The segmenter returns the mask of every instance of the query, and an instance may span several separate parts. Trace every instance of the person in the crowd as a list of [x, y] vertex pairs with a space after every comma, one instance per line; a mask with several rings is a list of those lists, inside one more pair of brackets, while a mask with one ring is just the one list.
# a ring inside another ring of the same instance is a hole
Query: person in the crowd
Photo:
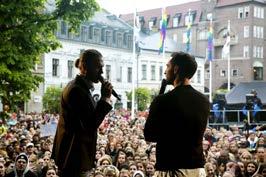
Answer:
[[55, 167], [53, 166], [47, 166], [47, 168], [46, 168], [44, 177], [57, 177], [57, 171]]
[[15, 164], [14, 168], [11, 172], [6, 175], [6, 177], [37, 177], [37, 175], [29, 169], [28, 164], [29, 166], [29, 161], [27, 155], [24, 153], [22, 153], [18, 155], [15, 160]]
[[4, 163], [0, 162], [0, 177], [5, 177], [6, 173], [6, 168]]
[[93, 83], [98, 83], [101, 79], [101, 75], [103, 72], [103, 63], [102, 54], [98, 51], [93, 49], [89, 49], [84, 51], [79, 61], [80, 74], [66, 86], [62, 94], [61, 101], [61, 112], [53, 145], [52, 157], [58, 167], [59, 177], [71, 176], [73, 177], [86, 176], [95, 165], [95, 156], [97, 137], [97, 129], [107, 114], [112, 109], [111, 102], [112, 86], [108, 81], [102, 82], [101, 91], [101, 99], [96, 103], [91, 94], [91, 89], [94, 88]]
[[[194, 57], [186, 53], [180, 52], [174, 52], [170, 60], [167, 64], [167, 67], [165, 73], [167, 82], [163, 81], [162, 88], [167, 84], [171, 84], [175, 88], [167, 93], [158, 95], [151, 104], [148, 117], [145, 125], [144, 132], [145, 140], [149, 142], [157, 142], [156, 147], [156, 176], [160, 177], [169, 175], [176, 176], [183, 174], [191, 177], [198, 176], [201, 170], [204, 166], [204, 161], [205, 163], [203, 152], [202, 143], [204, 132], [206, 128], [208, 119], [210, 112], [210, 104], [206, 96], [193, 88], [190, 84], [190, 80], [196, 71], [197, 69], [197, 64]], [[183, 134], [188, 131], [189, 131], [192, 136], [188, 138]], [[182, 142], [182, 146], [181, 144], [175, 142]], [[173, 135], [180, 135], [178, 136], [171, 136]]]
[[255, 173], [257, 171], [258, 167], [257, 163], [253, 161], [250, 161], [246, 163], [245, 174], [246, 177], [252, 177]]
[[207, 177], [216, 177], [215, 172], [213, 165], [214, 164], [207, 162], [209, 163], [207, 163], [204, 165], [206, 176]]

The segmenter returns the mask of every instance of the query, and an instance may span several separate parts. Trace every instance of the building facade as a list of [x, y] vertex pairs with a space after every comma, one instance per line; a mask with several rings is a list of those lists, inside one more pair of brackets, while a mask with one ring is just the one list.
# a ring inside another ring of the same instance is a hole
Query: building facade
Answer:
[[[232, 86], [241, 82], [262, 81], [266, 81], [265, 63], [266, 55], [265, 57], [266, 47], [265, 32], [266, 22], [265, 18], [266, 0], [236, 0], [232, 1], [226, 0], [201, 0], [193, 2], [166, 7], [168, 24], [166, 35], [176, 41], [178, 50], [182, 51], [186, 50], [187, 25], [190, 18], [192, 23], [191, 28], [191, 33], [190, 37], [191, 45], [190, 53], [196, 56], [206, 57], [208, 42], [208, 30], [211, 18], [213, 23], [214, 43], [214, 56], [212, 62], [212, 71], [211, 73], [209, 67], [209, 63], [206, 59], [205, 68], [205, 91], [208, 90], [210, 81], [210, 73], [212, 74], [212, 92], [224, 87], [228, 81], [228, 73], [230, 76], [230, 81]], [[161, 8], [143, 11], [137, 13], [140, 18], [141, 29], [146, 33], [158, 32], [161, 21]], [[231, 38], [230, 43], [230, 62], [228, 67], [228, 56], [222, 56], [222, 49], [226, 40], [226, 35], [229, 32]], [[132, 24], [132, 14], [119, 15], [125, 21]], [[230, 21], [230, 26], [228, 31], [228, 21]]]
[[[88, 22], [81, 23], [80, 31], [75, 34], [69, 33], [67, 24], [63, 21], [58, 22], [58, 29], [56, 34], [62, 45], [59, 49], [43, 55], [42, 62], [38, 67], [42, 68], [42, 72], [44, 76], [44, 82], [41, 86], [38, 93], [34, 93], [32, 98], [27, 104], [25, 112], [42, 112], [41, 99], [48, 87], [63, 87], [78, 74], [78, 70], [74, 65], [76, 60], [84, 50], [91, 48], [99, 50], [102, 53], [104, 62], [103, 76], [112, 83], [115, 90], [122, 98], [120, 103], [113, 97], [113, 104], [119, 103], [124, 108], [128, 108], [128, 102], [126, 94], [132, 90], [132, 88], [143, 87], [151, 89], [158, 90], [166, 68], [166, 64], [170, 58], [171, 53], [177, 50], [175, 41], [167, 37], [165, 44], [166, 48], [164, 55], [158, 55], [158, 45], [159, 37], [159, 33], [152, 35], [140, 33], [141, 38], [136, 48], [136, 52], [133, 56], [133, 27], [126, 23], [122, 20], [104, 10], [95, 13], [94, 17]], [[198, 70], [193, 79], [193, 86], [197, 89], [203, 92], [204, 84], [204, 58], [197, 56]], [[100, 94], [100, 84], [96, 84], [94, 94], [96, 99]], [[34, 105], [38, 103], [38, 108]]]

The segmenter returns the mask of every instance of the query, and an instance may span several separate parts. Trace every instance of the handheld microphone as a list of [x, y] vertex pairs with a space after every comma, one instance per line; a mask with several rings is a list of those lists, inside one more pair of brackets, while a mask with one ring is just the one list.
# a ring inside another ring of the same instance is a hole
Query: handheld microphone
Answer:
[[[112, 95], [117, 98], [117, 100], [121, 101], [121, 99], [117, 93], [116, 93], [114, 89], [112, 89]], [[105, 78], [104, 80], [103, 76], [99, 76], [99, 80], [102, 84], [105, 83]]]
[[161, 94], [164, 94], [168, 81], [165, 79], [163, 79], [161, 83], [161, 87], [159, 92], [159, 96]]

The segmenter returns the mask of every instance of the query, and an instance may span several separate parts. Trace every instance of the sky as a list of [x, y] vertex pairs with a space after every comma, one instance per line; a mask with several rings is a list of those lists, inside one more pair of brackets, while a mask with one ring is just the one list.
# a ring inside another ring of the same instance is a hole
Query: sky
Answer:
[[133, 13], [135, 8], [137, 11], [139, 11], [156, 8], [161, 8], [159, 7], [174, 5], [181, 4], [194, 1], [199, 1], [197, 0], [95, 0], [99, 3], [100, 7], [105, 9], [111, 13], [115, 14], [116, 15], [129, 13]]

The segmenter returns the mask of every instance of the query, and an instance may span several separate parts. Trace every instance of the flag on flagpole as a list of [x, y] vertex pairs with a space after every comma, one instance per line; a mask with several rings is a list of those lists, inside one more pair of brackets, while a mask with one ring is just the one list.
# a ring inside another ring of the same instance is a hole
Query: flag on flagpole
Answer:
[[192, 21], [191, 17], [192, 19], [191, 13], [189, 8], [189, 11], [187, 25], [186, 38], [187, 36], [186, 47], [186, 52], [190, 52], [190, 48], [191, 42], [190, 40], [191, 36], [191, 31]]
[[222, 49], [222, 58], [227, 58], [230, 52], [230, 42], [231, 38], [230, 40], [230, 35], [228, 31], [226, 35], [226, 40], [224, 45]]
[[163, 52], [164, 50], [164, 46], [166, 34], [167, 22], [167, 17], [166, 8], [162, 8], [162, 18], [160, 30], [160, 39], [159, 43], [160, 41], [159, 46], [159, 54]]
[[207, 57], [208, 61], [212, 61], [213, 59], [213, 33], [212, 20], [210, 20], [210, 24], [208, 34], [208, 44], [207, 53], [208, 51], [207, 55], [208, 55]]

